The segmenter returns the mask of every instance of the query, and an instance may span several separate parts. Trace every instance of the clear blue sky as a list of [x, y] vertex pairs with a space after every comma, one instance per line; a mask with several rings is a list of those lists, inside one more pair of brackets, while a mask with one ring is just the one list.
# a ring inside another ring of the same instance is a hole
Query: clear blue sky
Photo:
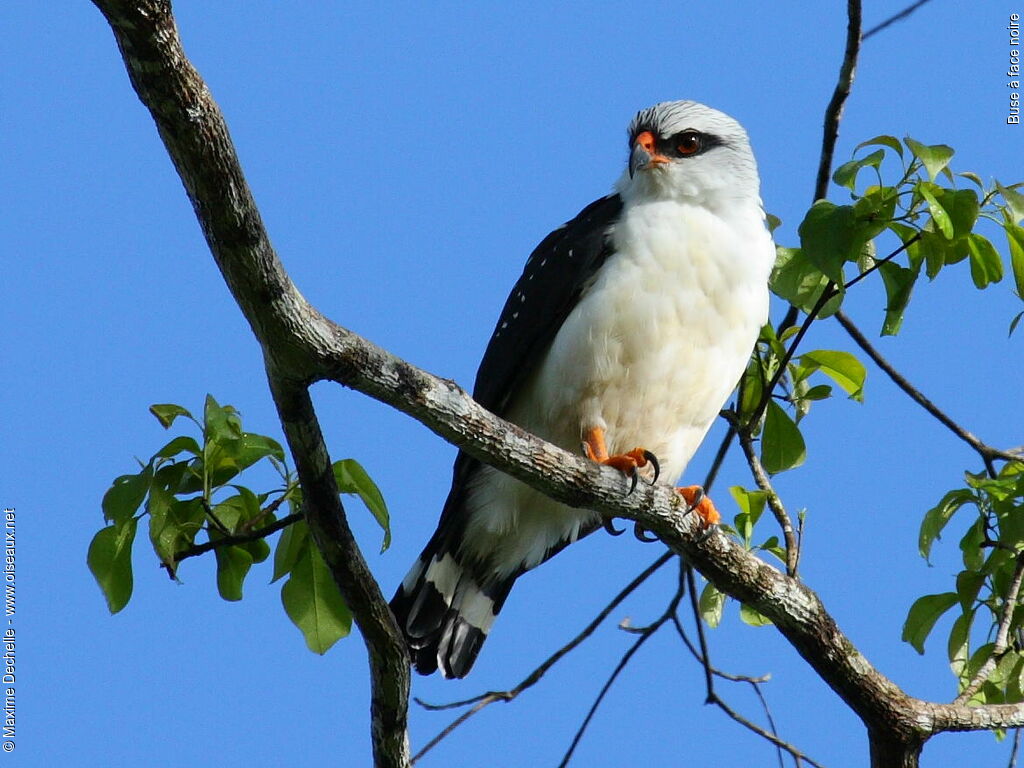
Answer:
[[[368, 765], [367, 666], [362, 641], [352, 636], [323, 657], [311, 655], [281, 609], [268, 564], [253, 570], [241, 604], [216, 597], [212, 557], [184, 564], [179, 586], [168, 580], [139, 536], [134, 600], [113, 618], [84, 564], [88, 541], [101, 524], [100, 499], [109, 482], [162, 444], [166, 434], [145, 410], [151, 402], [177, 402], [199, 411], [205, 392], [241, 409], [248, 429], [279, 435], [256, 344], [220, 278], [149, 116], [134, 96], [108, 27], [90, 2], [7, 4], [3, 102], [3, 439], [0, 445], [0, 503], [18, 512], [18, 747], [0, 760], [20, 765]], [[500, 306], [535, 242], [611, 186], [625, 159], [624, 127], [635, 111], [659, 100], [689, 97], [720, 108], [746, 125], [760, 163], [766, 206], [785, 221], [777, 240], [795, 245], [797, 224], [811, 200], [823, 109], [831, 93], [843, 43], [845, 3], [553, 3], [533, 5], [279, 3], [176, 3], [185, 45], [222, 107], [277, 251], [304, 294], [327, 315], [418, 365], [468, 386]], [[863, 406], [842, 399], [819, 407], [807, 421], [808, 463], [778, 481], [788, 506], [809, 510], [802, 574], [867, 657], [914, 696], [951, 699], [942, 623], [923, 658], [898, 639], [907, 607], [921, 593], [946, 591], [957, 568], [956, 534], [939, 543], [932, 569], [915, 555], [919, 517], [978, 460], [872, 369]], [[840, 162], [860, 140], [885, 132], [956, 147], [955, 167], [1010, 182], [1024, 179], [1024, 127], [1005, 125], [1008, 14], [1023, 9], [1001, 0], [972, 6], [938, 0], [866, 43], [838, 145]], [[1006, 324], [1019, 307], [1005, 283], [977, 293], [963, 265], [918, 288], [901, 336], [878, 344], [925, 392], [984, 440], [1002, 446], [1022, 444], [1023, 333], [1007, 340]], [[576, 765], [774, 765], [773, 750], [703, 703], [702, 673], [668, 632], [651, 639], [615, 687], [578, 750]], [[471, 677], [461, 682], [416, 678], [413, 693], [434, 702], [510, 687], [575, 632], [661, 550], [601, 534], [571, 548], [517, 585]], [[381, 586], [390, 593], [430, 534], [447, 490], [454, 449], [410, 419], [336, 385], [321, 384], [314, 394], [334, 458], [357, 457], [377, 480], [392, 510], [395, 545], [379, 556], [379, 532], [357, 504], [347, 506]], [[631, 639], [614, 626], [624, 616], [641, 625], [659, 614], [675, 578], [667, 571], [621, 608], [593, 639], [517, 702], [482, 712], [421, 764], [525, 766], [556, 764], [599, 687]], [[740, 625], [734, 606], [711, 639], [714, 662], [730, 672], [773, 675], [767, 695], [782, 736], [832, 768], [866, 765], [866, 740], [860, 723], [772, 629]], [[924, 766], [1004, 766], [1009, 746], [978, 734], [936, 738], [925, 751]], [[884, 295], [872, 284], [850, 297], [848, 312], [872, 333], [880, 327]], [[413, 745], [423, 745], [452, 715], [411, 710]], [[840, 328], [826, 321], [811, 333], [807, 348], [851, 348]], [[714, 494], [731, 518], [726, 486], [751, 480], [733, 455]], [[754, 719], [761, 716], [748, 690], [721, 685], [725, 698]], [[867, 27], [903, 7], [902, 1], [866, 2]], [[697, 457], [686, 476], [699, 483], [714, 447]]]

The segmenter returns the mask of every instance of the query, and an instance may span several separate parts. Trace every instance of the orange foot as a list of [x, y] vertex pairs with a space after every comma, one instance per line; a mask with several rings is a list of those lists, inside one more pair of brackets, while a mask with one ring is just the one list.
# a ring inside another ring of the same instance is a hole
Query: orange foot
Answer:
[[593, 461], [616, 468], [631, 480], [630, 494], [634, 491], [639, 478], [638, 468], [651, 464], [654, 470], [654, 476], [650, 483], [656, 482], [660, 473], [660, 466], [656, 457], [653, 453], [645, 449], [638, 447], [626, 453], [609, 456], [605, 443], [604, 430], [599, 427], [593, 427], [586, 432], [582, 447], [586, 456]]
[[694, 511], [702, 520], [705, 528], [718, 524], [722, 518], [712, 501], [705, 494], [701, 486], [689, 486], [687, 487], [680, 487], [676, 489], [686, 502], [690, 510]]

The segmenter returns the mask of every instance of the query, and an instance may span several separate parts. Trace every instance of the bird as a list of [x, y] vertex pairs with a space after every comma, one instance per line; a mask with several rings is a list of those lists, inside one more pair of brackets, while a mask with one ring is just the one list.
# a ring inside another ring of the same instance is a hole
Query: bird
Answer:
[[[627, 163], [611, 194], [600, 198], [542, 240], [529, 257], [502, 310], [478, 370], [472, 397], [491, 412], [554, 444], [620, 470], [634, 487], [638, 479], [675, 485], [741, 377], [769, 311], [768, 278], [775, 261], [775, 247], [766, 225], [757, 167], [746, 132], [736, 120], [703, 104], [687, 100], [662, 102], [638, 112], [629, 124]], [[461, 451], [454, 461], [452, 485], [435, 532], [397, 590], [390, 606], [406, 639], [413, 665], [419, 673], [462, 679], [470, 670], [516, 579], [606, 523], [597, 512], [566, 506]], [[708, 528], [720, 520], [718, 511], [697, 485], [677, 489]]]

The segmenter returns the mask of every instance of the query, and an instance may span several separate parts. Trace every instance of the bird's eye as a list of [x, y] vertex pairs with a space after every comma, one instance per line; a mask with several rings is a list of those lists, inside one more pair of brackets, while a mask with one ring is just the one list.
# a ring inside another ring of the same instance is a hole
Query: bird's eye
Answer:
[[701, 135], [693, 131], [688, 131], [678, 135], [676, 143], [676, 148], [680, 155], [685, 156], [696, 154], [701, 148]]

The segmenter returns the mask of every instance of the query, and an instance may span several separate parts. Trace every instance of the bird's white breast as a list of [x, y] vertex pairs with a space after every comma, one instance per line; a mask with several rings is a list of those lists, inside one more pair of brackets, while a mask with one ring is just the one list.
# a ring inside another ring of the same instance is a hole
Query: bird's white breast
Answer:
[[[659, 456], [664, 482], [676, 482], [739, 379], [768, 311], [767, 277], [774, 261], [774, 247], [764, 227], [760, 207], [752, 201], [736, 205], [728, 220], [699, 205], [665, 200], [627, 204], [611, 238], [616, 252], [604, 263], [557, 334], [546, 357], [509, 406], [508, 419], [568, 450], [577, 451], [586, 429], [604, 428], [609, 452], [615, 455], [642, 446]], [[553, 541], [577, 535], [580, 526], [594, 519], [591, 513], [571, 509], [548, 500], [517, 481], [488, 469], [481, 472], [473, 490], [473, 506], [486, 513], [472, 516], [481, 547], [503, 547], [509, 563], [536, 564]]]

